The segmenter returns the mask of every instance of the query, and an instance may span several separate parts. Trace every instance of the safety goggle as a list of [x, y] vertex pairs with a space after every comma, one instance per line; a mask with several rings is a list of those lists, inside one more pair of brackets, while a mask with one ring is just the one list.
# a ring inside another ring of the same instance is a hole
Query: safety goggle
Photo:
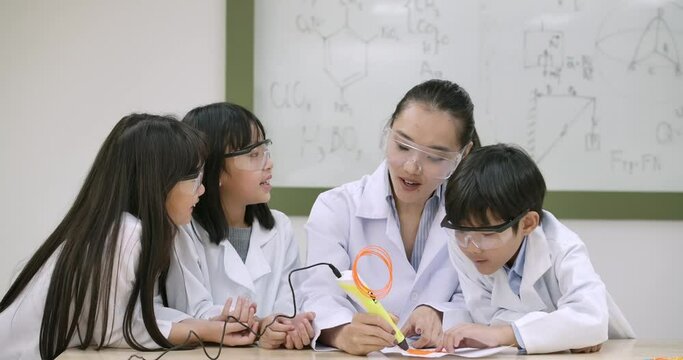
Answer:
[[416, 143], [389, 129], [387, 135], [386, 157], [388, 162], [395, 166], [402, 166], [412, 161], [426, 176], [439, 179], [446, 179], [451, 176], [458, 164], [461, 160], [466, 146], [459, 151], [441, 151], [425, 146]]
[[265, 139], [265, 140], [254, 143], [242, 149], [224, 154], [224, 158], [234, 158], [235, 167], [241, 170], [250, 171], [256, 171], [264, 169], [270, 157], [270, 151], [269, 147], [273, 142], [269, 139]]
[[454, 236], [458, 246], [464, 249], [468, 247], [470, 242], [477, 248], [481, 250], [491, 250], [502, 246], [508, 241], [510, 237], [504, 237], [502, 233], [516, 224], [531, 210], [527, 209], [517, 216], [499, 225], [489, 226], [474, 227], [455, 225], [445, 216], [440, 226], [454, 230]]
[[188, 178], [183, 179], [180, 181], [191, 181], [193, 186], [192, 191], [193, 194], [197, 194], [200, 186], [201, 186], [203, 177], [204, 170], [203, 165], [202, 167], [197, 174], [193, 174]]

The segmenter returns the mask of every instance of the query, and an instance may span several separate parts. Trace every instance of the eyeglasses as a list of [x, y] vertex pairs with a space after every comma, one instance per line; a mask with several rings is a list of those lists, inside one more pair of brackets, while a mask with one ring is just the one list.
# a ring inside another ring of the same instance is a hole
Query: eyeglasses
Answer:
[[193, 174], [186, 178], [180, 180], [183, 181], [192, 181], [193, 189], [193, 194], [197, 194], [202, 183], [204, 169], [203, 165], [202, 167], [197, 174]]
[[491, 250], [502, 246], [510, 239], [502, 236], [502, 233], [519, 222], [530, 210], [527, 209], [517, 216], [501, 224], [493, 226], [489, 226], [473, 227], [456, 225], [452, 223], [445, 216], [440, 225], [445, 228], [453, 229], [456, 242], [462, 248], [467, 248], [470, 242], [477, 248], [481, 250]]
[[452, 152], [448, 151], [440, 151], [415, 143], [390, 129], [388, 131], [387, 138], [386, 156], [389, 163], [395, 166], [404, 166], [407, 162], [412, 162], [428, 177], [440, 179], [446, 179], [451, 176], [464, 155], [465, 146], [459, 151]]
[[265, 139], [265, 140], [257, 142], [239, 150], [224, 154], [224, 158], [234, 158], [235, 167], [241, 170], [250, 171], [255, 171], [262, 170], [266, 167], [267, 163], [270, 158], [270, 151], [269, 147], [273, 142], [269, 139]]

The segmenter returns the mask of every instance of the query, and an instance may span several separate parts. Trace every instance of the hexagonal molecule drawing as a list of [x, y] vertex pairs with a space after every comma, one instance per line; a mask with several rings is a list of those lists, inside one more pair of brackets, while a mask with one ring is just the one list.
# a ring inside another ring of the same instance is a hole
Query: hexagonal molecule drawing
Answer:
[[347, 27], [343, 27], [331, 35], [324, 37], [324, 68], [329, 77], [342, 89], [355, 82], [363, 78], [367, 75], [367, 49], [368, 41], [363, 39], [351, 29]]

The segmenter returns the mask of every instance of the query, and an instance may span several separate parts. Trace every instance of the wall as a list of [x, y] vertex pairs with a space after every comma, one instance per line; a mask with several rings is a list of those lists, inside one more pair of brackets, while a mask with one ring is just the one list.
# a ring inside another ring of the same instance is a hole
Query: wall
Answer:
[[62, 218], [72, 203], [100, 145], [115, 123], [123, 116], [132, 112], [170, 113], [181, 117], [194, 106], [224, 99], [225, 69], [225, 2], [218, 0], [197, 2], [174, 0], [133, 1], [98, 1], [78, 0], [58, 1], [0, 1], [0, 108], [2, 112], [0, 132], [0, 198], [4, 206], [0, 207], [0, 228], [4, 229], [1, 241], [4, 250], [0, 254], [0, 292], [5, 293], [19, 262], [24, 261], [50, 233]]
[[[0, 129], [0, 198], [4, 206], [0, 207], [1, 244], [0, 261], [0, 293], [4, 294], [16, 270], [61, 220], [74, 198], [101, 142], [119, 118], [132, 111], [171, 113], [181, 116], [193, 106], [219, 100], [224, 97], [225, 5], [219, 0], [197, 3], [186, 1], [145, 1], [122, 0], [115, 3], [82, 1], [53, 2], [32, 0], [0, 2], [0, 107], [3, 113]], [[676, 276], [682, 272], [676, 263], [683, 252], [683, 222], [571, 220], [565, 222], [583, 237], [589, 248], [594, 265], [641, 338], [683, 338], [683, 312], [675, 305], [683, 296], [683, 282]], [[293, 221], [303, 254], [305, 246], [303, 226], [306, 217], [294, 217]]]
[[580, 235], [588, 247], [592, 262], [596, 270], [602, 277], [608, 289], [640, 338], [683, 339], [683, 313], [680, 309], [680, 300], [683, 296], [683, 282], [680, 278], [680, 257], [683, 252], [683, 222], [677, 221], [601, 221], [570, 220], [563, 222]]

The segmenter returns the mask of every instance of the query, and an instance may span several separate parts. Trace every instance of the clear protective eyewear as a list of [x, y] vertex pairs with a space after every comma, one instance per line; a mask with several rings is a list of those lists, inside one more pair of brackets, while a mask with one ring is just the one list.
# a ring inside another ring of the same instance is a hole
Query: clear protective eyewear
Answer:
[[204, 169], [203, 165], [198, 173], [190, 175], [189, 177], [181, 180], [182, 181], [191, 181], [192, 183], [193, 188], [192, 192], [193, 194], [197, 194], [199, 189], [202, 184]]
[[269, 139], [265, 139], [265, 140], [254, 143], [242, 149], [224, 154], [224, 158], [234, 158], [235, 167], [241, 170], [250, 171], [254, 171], [263, 170], [266, 166], [267, 163], [270, 158], [270, 151], [269, 147], [273, 142]]
[[387, 133], [386, 158], [388, 162], [394, 166], [403, 166], [409, 162], [413, 162], [426, 176], [444, 180], [448, 178], [452, 175], [463, 156], [465, 146], [459, 151], [442, 151], [418, 144], [389, 129]]
[[489, 250], [499, 248], [509, 241], [509, 237], [503, 237], [502, 233], [516, 224], [531, 210], [527, 209], [517, 216], [501, 224], [493, 226], [489, 226], [473, 227], [456, 225], [450, 222], [445, 216], [440, 225], [445, 228], [453, 229], [455, 238], [458, 246], [464, 249], [468, 247], [470, 242], [479, 250]]

